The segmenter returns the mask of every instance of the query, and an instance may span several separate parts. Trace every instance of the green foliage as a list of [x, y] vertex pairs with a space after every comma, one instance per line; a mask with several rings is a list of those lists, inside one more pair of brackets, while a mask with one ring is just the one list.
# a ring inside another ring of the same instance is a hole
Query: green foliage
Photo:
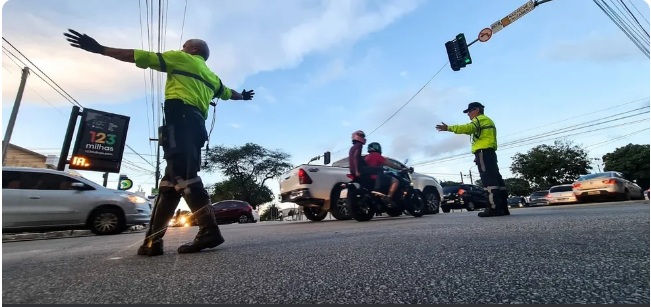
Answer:
[[526, 154], [518, 153], [514, 156], [510, 171], [533, 184], [536, 189], [547, 189], [552, 186], [571, 183], [576, 180], [579, 176], [587, 173], [591, 169], [589, 157], [586, 150], [568, 141], [564, 141], [556, 140], [553, 146], [545, 144], [537, 146], [528, 151]]
[[206, 152], [206, 160], [205, 171], [211, 173], [219, 170], [228, 179], [213, 185], [211, 200], [234, 199], [248, 201], [254, 208], [273, 199], [273, 193], [265, 184], [268, 180], [277, 178], [283, 173], [289, 170], [293, 167], [289, 160], [291, 156], [280, 150], [271, 150], [254, 143], [248, 143], [242, 146], [236, 147], [215, 146]]
[[277, 220], [279, 216], [279, 211], [280, 213], [279, 207], [274, 203], [265, 208], [264, 210], [260, 215], [260, 220], [263, 221], [270, 221]]
[[455, 185], [459, 185], [461, 184], [460, 182], [450, 181], [442, 181], [440, 184], [442, 187]]
[[626, 179], [633, 181], [636, 180], [638, 185], [645, 190], [649, 188], [650, 174], [650, 145], [629, 144], [627, 145], [616, 149], [612, 152], [604, 155], [602, 159], [604, 162], [604, 171], [616, 171], [622, 173]]
[[524, 196], [529, 195], [533, 192], [530, 184], [527, 180], [520, 178], [508, 178], [504, 180], [509, 194], [519, 196]]

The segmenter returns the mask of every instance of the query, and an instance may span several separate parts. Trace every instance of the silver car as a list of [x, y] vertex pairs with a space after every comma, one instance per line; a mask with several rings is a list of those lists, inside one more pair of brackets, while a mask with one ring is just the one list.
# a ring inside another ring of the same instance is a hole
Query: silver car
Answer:
[[577, 199], [573, 192], [573, 188], [572, 184], [566, 184], [564, 185], [553, 186], [549, 191], [549, 195], [547, 197], [549, 204], [576, 203]]
[[579, 201], [583, 201], [589, 198], [610, 197], [617, 197], [623, 200], [640, 199], [644, 199], [644, 193], [641, 187], [625, 178], [620, 172], [609, 171], [600, 173], [584, 175], [580, 176], [578, 180], [573, 185], [573, 192]]
[[55, 170], [36, 168], [3, 167], [2, 184], [2, 231], [40, 230], [61, 228], [68, 229], [89, 229], [97, 235], [104, 235], [121, 233], [131, 226], [148, 224], [151, 213], [151, 204], [149, 200], [134, 193], [110, 189], [97, 184], [83, 177], [66, 172]]

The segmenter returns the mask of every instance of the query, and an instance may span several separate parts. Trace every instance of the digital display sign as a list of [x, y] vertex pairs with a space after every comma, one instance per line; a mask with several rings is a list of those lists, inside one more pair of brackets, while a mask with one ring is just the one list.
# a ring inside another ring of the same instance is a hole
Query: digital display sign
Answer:
[[115, 114], [84, 108], [81, 117], [81, 121], [72, 155], [70, 162], [70, 169], [105, 172], [119, 173], [124, 150], [126, 142], [127, 132], [130, 118], [126, 116]]

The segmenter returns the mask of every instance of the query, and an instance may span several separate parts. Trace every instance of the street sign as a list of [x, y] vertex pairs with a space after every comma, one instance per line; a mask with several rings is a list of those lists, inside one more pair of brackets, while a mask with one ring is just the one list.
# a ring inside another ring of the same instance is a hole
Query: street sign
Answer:
[[81, 123], [78, 131], [75, 145], [72, 152], [72, 156], [70, 160], [70, 169], [105, 172], [119, 173], [125, 145], [126, 141], [128, 127], [130, 118], [126, 116], [115, 114], [84, 108], [81, 117]]
[[478, 40], [481, 42], [485, 42], [489, 40], [492, 36], [493, 32], [490, 28], [485, 28], [481, 30], [478, 36]]
[[505, 27], [509, 25], [524, 15], [532, 11], [535, 6], [535, 1], [531, 0], [526, 3], [511, 13], [507, 16], [497, 21], [490, 26], [490, 28], [494, 34], [498, 32]]

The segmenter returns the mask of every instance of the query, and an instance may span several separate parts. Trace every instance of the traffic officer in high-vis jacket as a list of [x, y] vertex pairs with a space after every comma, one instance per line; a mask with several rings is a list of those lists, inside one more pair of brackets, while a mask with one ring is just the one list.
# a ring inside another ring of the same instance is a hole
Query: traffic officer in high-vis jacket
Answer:
[[484, 114], [484, 106], [478, 102], [471, 102], [463, 112], [468, 114], [471, 122], [467, 124], [449, 126], [444, 123], [435, 127], [440, 131], [449, 131], [458, 134], [466, 134], [471, 136], [471, 150], [475, 157], [475, 162], [478, 167], [482, 184], [489, 194], [489, 206], [482, 212], [477, 215], [480, 217], [485, 217], [505, 215], [510, 215], [507, 203], [508, 193], [504, 181], [499, 171], [496, 154], [497, 146], [497, 136], [496, 127], [493, 121]]
[[211, 100], [216, 97], [225, 100], [251, 100], [255, 92], [244, 90], [240, 93], [223, 85], [220, 79], [206, 64], [210, 51], [205, 41], [198, 39], [191, 39], [185, 42], [181, 50], [174, 50], [158, 53], [141, 50], [112, 48], [100, 45], [95, 39], [70, 29], [70, 33], [64, 33], [73, 47], [111, 57], [125, 62], [134, 63], [138, 67], [144, 69], [148, 68], [167, 73], [167, 79], [165, 87], [164, 122], [159, 131], [159, 142], [164, 151], [164, 158], [167, 163], [164, 175], [159, 186], [159, 192], [152, 214], [149, 230], [142, 245], [138, 249], [138, 255], [156, 256], [164, 253], [162, 238], [178, 204], [182, 196], [194, 214], [193, 218], [197, 221], [200, 228], [194, 240], [179, 247], [177, 251], [181, 253], [194, 253], [206, 248], [213, 248], [223, 243], [224, 239], [216, 222], [209, 196], [199, 175], [201, 160], [201, 149], [208, 138], [205, 125]]

